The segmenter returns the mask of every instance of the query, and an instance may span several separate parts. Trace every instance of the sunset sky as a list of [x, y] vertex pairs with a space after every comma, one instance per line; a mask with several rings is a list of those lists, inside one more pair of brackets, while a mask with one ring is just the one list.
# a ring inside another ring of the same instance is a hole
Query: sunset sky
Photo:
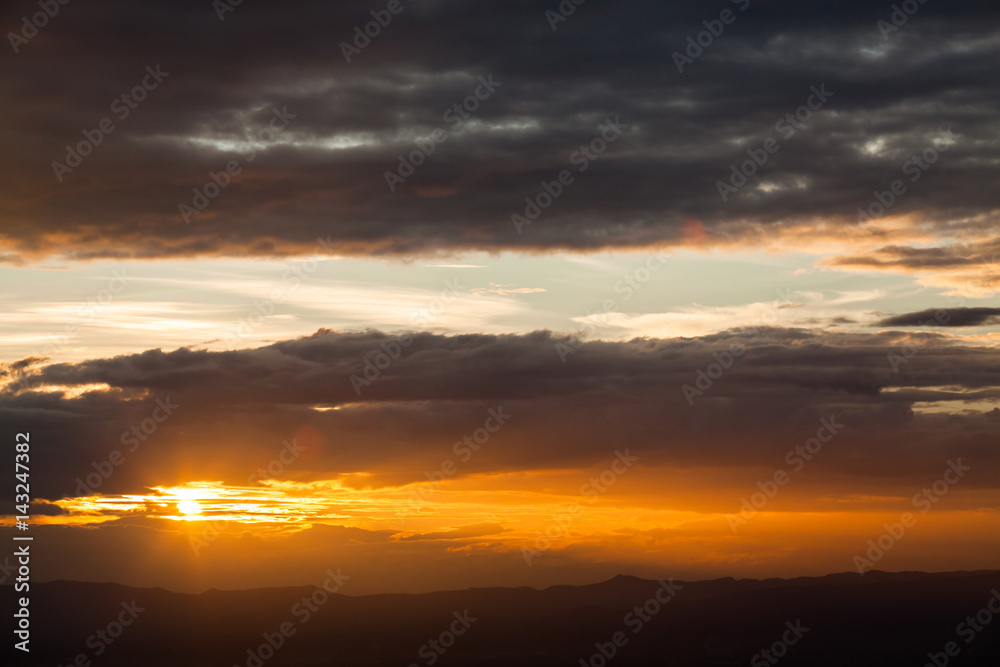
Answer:
[[[403, 0], [393, 14], [380, 2], [227, 5], [200, 0], [123, 7], [106, 1], [64, 4], [33, 37], [9, 38], [0, 65], [0, 134], [7, 158], [0, 164], [0, 422], [5, 439], [30, 431], [36, 578], [119, 582], [190, 592], [309, 583], [328, 567], [351, 573], [350, 594], [594, 582], [622, 573], [654, 578], [783, 577], [850, 571], [906, 512], [914, 517], [873, 569], [944, 571], [995, 568], [1000, 541], [1000, 122], [1000, 39], [995, 2], [927, 3], [894, 24], [892, 3], [648, 2], [590, 0], [563, 16], [558, 2]], [[18, 1], [0, 11], [4, 32], [17, 35], [37, 5]]]

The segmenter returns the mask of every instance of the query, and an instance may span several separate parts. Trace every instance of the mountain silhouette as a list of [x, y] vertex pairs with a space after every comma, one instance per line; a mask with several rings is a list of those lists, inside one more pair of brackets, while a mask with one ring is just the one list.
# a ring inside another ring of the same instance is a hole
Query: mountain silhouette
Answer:
[[[14, 651], [9, 640], [4, 652], [17, 655], [16, 665], [67, 665], [124, 666], [246, 667], [342, 665], [369, 666], [394, 665], [532, 666], [539, 665], [814, 665], [893, 666], [934, 664], [928, 654], [937, 655], [938, 665], [1000, 665], [1000, 615], [983, 609], [1000, 608], [1000, 572], [892, 573], [873, 571], [862, 576], [848, 573], [809, 578], [657, 582], [624, 575], [593, 585], [534, 588], [483, 588], [422, 594], [318, 595], [314, 586], [180, 594], [157, 588], [132, 588], [116, 584], [61, 581], [31, 584], [31, 653]], [[9, 585], [3, 589], [8, 609], [14, 609], [14, 590]], [[980, 631], [958, 625], [979, 614]], [[651, 603], [658, 591], [667, 602]], [[951, 641], [955, 657], [943, 652]]]

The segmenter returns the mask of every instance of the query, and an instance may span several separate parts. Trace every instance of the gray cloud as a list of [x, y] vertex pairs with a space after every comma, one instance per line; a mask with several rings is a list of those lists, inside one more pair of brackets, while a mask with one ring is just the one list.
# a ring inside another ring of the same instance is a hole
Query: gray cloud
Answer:
[[[50, 499], [73, 493], [78, 482], [117, 449], [125, 452], [130, 430], [155, 417], [158, 399], [181, 407], [125, 455], [126, 461], [99, 491], [141, 493], [146, 487], [188, 482], [192, 476], [245, 486], [251, 473], [275, 458], [283, 440], [301, 436], [310, 448], [286, 474], [294, 480], [327, 479], [365, 471], [364, 485], [395, 485], [418, 481], [453, 455], [453, 445], [482, 425], [489, 409], [501, 407], [513, 417], [468, 464], [459, 465], [459, 474], [581, 467], [603, 464], [617, 447], [642, 451], [642, 466], [782, 466], [785, 452], [815, 434], [820, 419], [834, 417], [846, 425], [836, 447], [811, 469], [810, 480], [833, 474], [860, 481], [878, 473], [886, 485], [917, 483], [951, 457], [976, 458], [978, 484], [1000, 484], [1000, 462], [994, 446], [996, 422], [968, 405], [1000, 399], [1000, 367], [995, 349], [962, 345], [937, 333], [914, 337], [891, 332], [866, 335], [765, 328], [754, 335], [735, 331], [702, 338], [585, 343], [562, 364], [555, 345], [573, 342], [550, 334], [440, 336], [422, 333], [358, 396], [350, 379], [394, 337], [380, 332], [345, 334], [327, 331], [253, 350], [218, 352], [186, 350], [160, 351], [25, 370], [0, 392], [0, 425], [12, 431], [32, 431], [32, 459], [49, 472], [39, 480], [38, 496]], [[698, 373], [718, 375], [712, 365], [734, 344], [747, 345], [746, 352], [706, 388]], [[109, 385], [77, 396], [46, 387], [79, 387]], [[684, 385], [705, 389], [689, 404]]]
[[[0, 134], [7, 149], [0, 206], [6, 261], [27, 261], [52, 253], [78, 258], [290, 254], [313, 248], [316, 237], [329, 238], [336, 252], [392, 254], [477, 249], [582, 249], [684, 243], [695, 220], [716, 244], [771, 237], [819, 219], [850, 221], [900, 174], [902, 163], [927, 147], [941, 127], [952, 126], [958, 142], [898, 199], [891, 214], [917, 213], [930, 228], [947, 237], [956, 221], [979, 217], [982, 233], [994, 229], [1000, 194], [980, 184], [997, 181], [998, 40], [991, 2], [927, 3], [903, 28], [884, 39], [875, 22], [889, 17], [891, 4], [752, 2], [682, 75], [671, 56], [731, 3], [657, 3], [590, 0], [553, 32], [544, 15], [558, 3], [495, 0], [470, 6], [456, 2], [411, 3], [348, 65], [339, 45], [370, 19], [370, 2], [242, 4], [220, 23], [210, 2], [148, 3], [127, 11], [112, 2], [89, 3], [86, 12], [69, 4], [26, 45], [0, 62], [4, 98], [18, 101], [0, 109]], [[616, 113], [631, 127], [531, 226], [518, 235], [509, 218], [571, 163], [571, 154], [599, 134], [603, 119]], [[414, 148], [414, 140], [445, 124], [441, 114], [474, 91], [477, 77], [492, 74], [503, 85], [392, 195], [382, 175]], [[772, 135], [782, 146], [740, 192], [723, 204], [715, 183]], [[183, 223], [178, 209], [232, 158], [245, 168], [191, 224]], [[219, 142], [241, 142], [266, 126], [273, 107], [297, 116], [275, 142], [248, 162]], [[117, 127], [59, 184], [51, 165], [107, 115]], [[142, 80], [146, 66], [159, 65], [170, 75], [123, 121], [111, 111], [111, 102]], [[787, 140], [774, 126], [823, 83], [835, 95]], [[12, 29], [29, 5], [11, 5], [0, 17]]]

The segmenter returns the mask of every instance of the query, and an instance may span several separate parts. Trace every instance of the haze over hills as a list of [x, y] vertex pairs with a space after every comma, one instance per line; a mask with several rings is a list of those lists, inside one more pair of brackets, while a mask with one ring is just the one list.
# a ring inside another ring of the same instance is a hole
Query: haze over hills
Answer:
[[[952, 665], [995, 665], [1000, 653], [1000, 621], [987, 605], [1000, 610], [1000, 572], [890, 573], [874, 571], [862, 576], [844, 573], [814, 578], [752, 580], [654, 581], [625, 576], [590, 585], [535, 588], [483, 588], [422, 594], [324, 595], [315, 587], [270, 588], [238, 591], [211, 590], [197, 595], [109, 584], [60, 581], [32, 585], [32, 616], [35, 626], [28, 665], [187, 665], [191, 666], [420, 665], [581, 665], [728, 665], [924, 665], [932, 652]], [[943, 654], [950, 641], [959, 652], [954, 658]]]

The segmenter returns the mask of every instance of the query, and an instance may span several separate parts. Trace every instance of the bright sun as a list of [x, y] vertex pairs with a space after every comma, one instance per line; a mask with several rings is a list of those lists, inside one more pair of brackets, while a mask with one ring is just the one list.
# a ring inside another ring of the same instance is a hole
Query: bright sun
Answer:
[[177, 508], [180, 513], [186, 515], [199, 514], [203, 511], [198, 501], [187, 499], [189, 500], [182, 500], [177, 503]]

